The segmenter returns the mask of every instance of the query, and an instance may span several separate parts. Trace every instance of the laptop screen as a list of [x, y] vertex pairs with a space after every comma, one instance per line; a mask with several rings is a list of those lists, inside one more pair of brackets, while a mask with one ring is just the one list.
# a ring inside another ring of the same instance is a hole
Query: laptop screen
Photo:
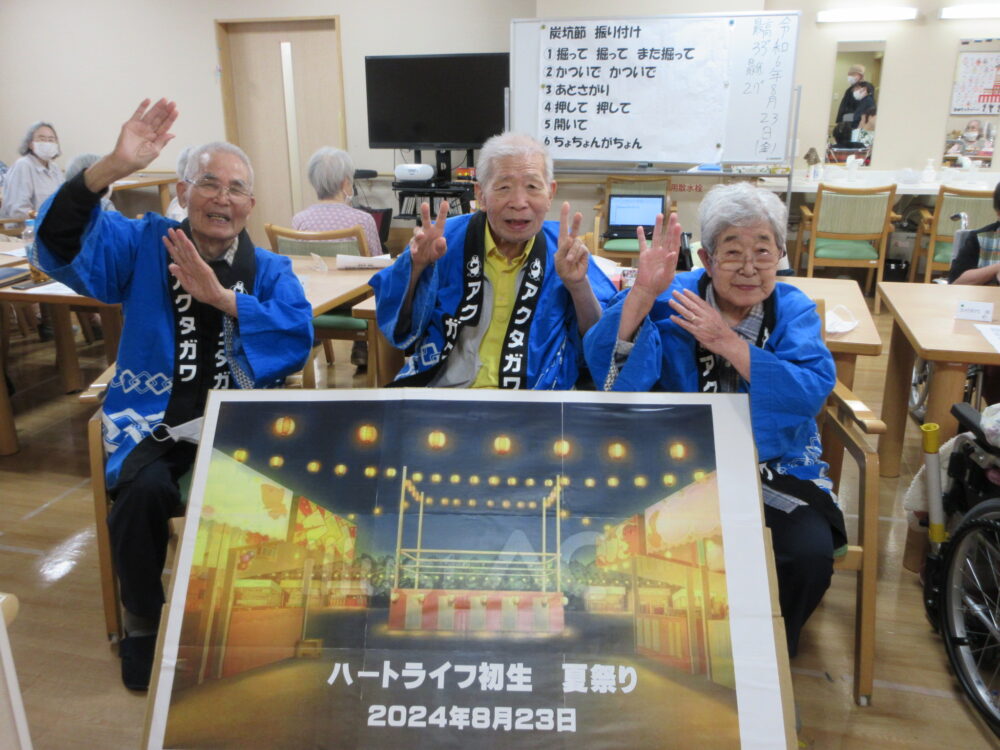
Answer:
[[633, 195], [611, 194], [609, 198], [609, 205], [608, 222], [609, 228], [628, 228], [634, 230], [638, 226], [642, 226], [648, 229], [654, 225], [657, 214], [663, 213], [664, 207], [664, 197], [660, 195]]

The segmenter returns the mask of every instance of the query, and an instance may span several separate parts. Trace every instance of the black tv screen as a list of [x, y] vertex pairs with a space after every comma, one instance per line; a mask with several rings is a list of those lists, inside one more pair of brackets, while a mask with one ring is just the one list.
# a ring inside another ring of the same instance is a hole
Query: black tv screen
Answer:
[[401, 56], [369, 56], [365, 58], [369, 144], [370, 148], [441, 149], [478, 149], [484, 141], [504, 130], [506, 90], [509, 86], [509, 53], [504, 53]]

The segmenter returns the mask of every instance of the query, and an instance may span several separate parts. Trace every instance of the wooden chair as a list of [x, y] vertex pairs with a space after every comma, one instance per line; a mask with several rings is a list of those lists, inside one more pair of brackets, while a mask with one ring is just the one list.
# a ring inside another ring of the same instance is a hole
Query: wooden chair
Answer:
[[[804, 234], [810, 234], [807, 251], [807, 276], [812, 277], [817, 266], [852, 267], [867, 269], [866, 293], [872, 293], [874, 281], [880, 282], [883, 277], [889, 235], [893, 221], [902, 218], [892, 211], [896, 185], [870, 188], [848, 188], [834, 187], [820, 183], [817, 188], [815, 207], [801, 206], [802, 219], [795, 246], [792, 267], [797, 271], [801, 262]], [[875, 312], [880, 311], [880, 300], [876, 295]]]
[[671, 205], [670, 194], [671, 179], [666, 176], [651, 175], [628, 177], [608, 177], [605, 183], [603, 201], [594, 206], [595, 216], [593, 235], [594, 241], [593, 245], [595, 254], [615, 260], [620, 263], [631, 265], [638, 254], [638, 240], [634, 238], [607, 240], [603, 238], [608, 226], [607, 208], [611, 194], [628, 195], [664, 195], [665, 213], [676, 211], [676, 205]]
[[[965, 190], [942, 185], [939, 190], [933, 212], [926, 208], [920, 208], [920, 217], [908, 279], [911, 283], [915, 279], [919, 258], [925, 258], [924, 283], [930, 283], [933, 272], [949, 270], [953, 256], [959, 248], [953, 248], [953, 234], [960, 226], [949, 218], [963, 212], [968, 216], [968, 229], [975, 229], [996, 221], [996, 213], [993, 207], [993, 190]], [[928, 242], [925, 248], [924, 239]]]
[[[830, 466], [829, 474], [836, 492], [840, 494], [841, 468], [845, 451], [857, 464], [858, 484], [856, 492], [858, 522], [855, 543], [849, 544], [844, 554], [835, 558], [834, 571], [856, 572], [854, 675], [853, 693], [855, 702], [862, 706], [870, 705], [873, 689], [877, 586], [878, 546], [879, 479], [878, 453], [869, 445], [868, 436], [881, 435], [887, 428], [848, 387], [838, 381], [818, 419], [822, 434], [823, 458]], [[815, 300], [821, 320], [825, 320], [824, 300]]]
[[[308, 255], [312, 253], [325, 257], [333, 257], [340, 254], [370, 256], [363, 228], [359, 224], [346, 229], [321, 232], [304, 232], [272, 224], [265, 224], [265, 230], [273, 252], [286, 255]], [[366, 322], [352, 317], [350, 309], [339, 309], [314, 317], [314, 333], [316, 341], [322, 342], [328, 363], [333, 363], [333, 352], [331, 341], [335, 339], [367, 342], [368, 335]], [[304, 369], [306, 384], [310, 386], [313, 357], [311, 356]]]
[[[105, 482], [105, 455], [102, 431], [102, 410], [100, 406], [87, 422], [87, 434], [92, 493], [93, 494], [100, 581], [107, 638], [113, 643], [117, 643], [124, 635], [118, 580], [114, 570], [107, 519], [111, 502]], [[79, 400], [84, 403], [100, 404], [103, 400], [107, 387], [114, 375], [115, 367], [111, 365], [94, 381], [88, 389], [80, 394]], [[167, 567], [171, 567], [177, 541], [183, 533], [184, 518], [170, 519], [170, 539], [168, 551]], [[182, 497], [187, 497], [191, 477], [189, 473], [180, 479]]]

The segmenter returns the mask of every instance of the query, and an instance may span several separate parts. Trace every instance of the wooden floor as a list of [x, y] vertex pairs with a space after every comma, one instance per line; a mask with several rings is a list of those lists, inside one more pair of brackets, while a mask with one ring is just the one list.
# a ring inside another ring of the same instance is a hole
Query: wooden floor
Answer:
[[[35, 749], [46, 750], [137, 748], [144, 719], [145, 695], [129, 692], [119, 683], [119, 663], [103, 635], [84, 423], [94, 409], [61, 392], [53, 366], [53, 346], [13, 336], [10, 371], [18, 390], [13, 400], [22, 451], [11, 457], [0, 457], [0, 590], [18, 595], [22, 610], [9, 632]], [[824, 601], [805, 629], [799, 655], [792, 663], [795, 697], [801, 717], [800, 747], [822, 749], [975, 749], [1000, 746], [967, 706], [948, 671], [943, 645], [925, 621], [917, 576], [901, 568], [906, 529], [901, 498], [922, 458], [914, 425], [909, 426], [901, 478], [882, 481], [876, 679], [873, 705], [862, 709], [851, 701], [854, 603], [853, 575], [838, 574]], [[877, 413], [880, 406], [886, 354], [878, 358], [860, 357], [855, 390]], [[349, 343], [336, 342], [338, 364], [325, 370], [330, 383], [338, 388], [365, 385], [348, 363]], [[99, 344], [80, 349], [82, 360], [91, 377], [104, 369]], [[889, 319], [885, 313], [878, 319], [883, 340], [888, 345]], [[850, 515], [853, 498], [844, 497]]]

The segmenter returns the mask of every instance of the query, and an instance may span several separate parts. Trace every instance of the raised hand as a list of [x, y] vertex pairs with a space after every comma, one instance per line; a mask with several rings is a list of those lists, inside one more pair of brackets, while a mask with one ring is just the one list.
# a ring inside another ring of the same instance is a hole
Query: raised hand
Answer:
[[409, 245], [412, 265], [416, 274], [442, 257], [447, 249], [447, 242], [443, 235], [449, 206], [447, 201], [442, 200], [439, 209], [436, 219], [432, 224], [431, 220], [429, 203], [425, 202], [421, 205], [421, 225], [415, 229]]
[[200, 255], [190, 239], [181, 230], [170, 228], [162, 240], [173, 261], [168, 267], [171, 274], [179, 280], [182, 287], [198, 301], [215, 306], [236, 318], [236, 306], [235, 293], [222, 286], [212, 269]]
[[647, 243], [643, 227], [637, 227], [637, 237], [639, 245], [638, 268], [634, 287], [646, 292], [655, 298], [665, 291], [672, 282], [675, 274], [680, 248], [681, 227], [675, 213], [672, 213], [665, 229], [663, 225], [663, 214], [657, 216], [650, 245]]
[[150, 107], [150, 99], [143, 100], [129, 120], [123, 124], [112, 155], [116, 162], [123, 169], [128, 169], [128, 174], [146, 167], [158, 156], [166, 144], [174, 137], [169, 130], [178, 115], [175, 103], [162, 98]]
[[589, 253], [583, 240], [578, 236], [582, 220], [582, 214], [578, 212], [574, 214], [570, 224], [570, 205], [567, 201], [561, 206], [558, 245], [555, 257], [555, 266], [558, 274], [567, 288], [571, 288], [586, 279], [589, 262]]

